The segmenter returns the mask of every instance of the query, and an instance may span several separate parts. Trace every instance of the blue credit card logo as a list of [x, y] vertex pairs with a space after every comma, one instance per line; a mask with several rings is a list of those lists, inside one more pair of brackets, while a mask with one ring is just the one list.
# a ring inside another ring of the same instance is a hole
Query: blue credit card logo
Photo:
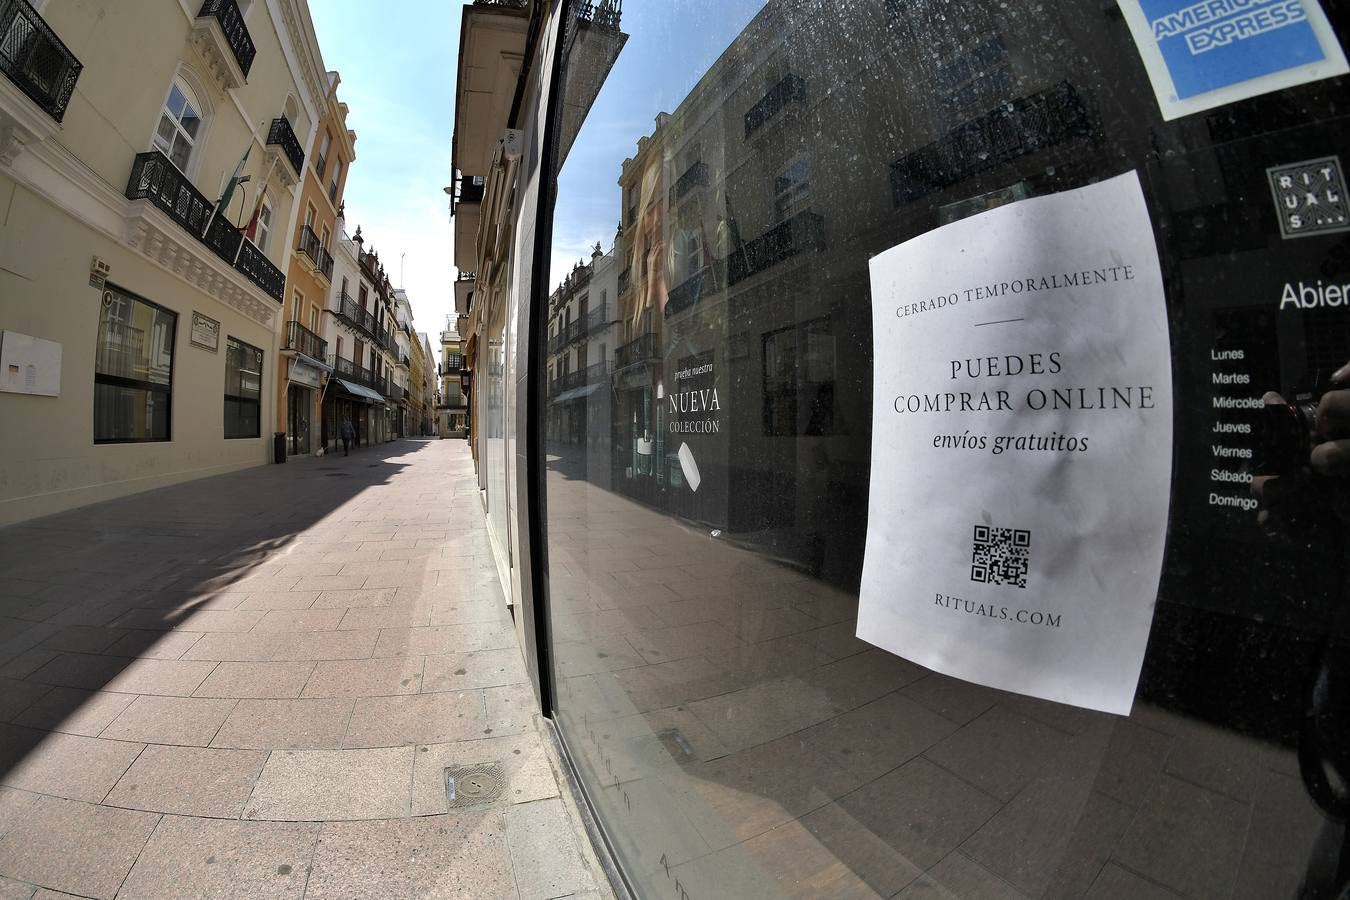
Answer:
[[1180, 100], [1185, 99], [1257, 78], [1324, 60], [1326, 55], [1315, 33], [1302, 0], [1203, 0], [1194, 3], [1183, 0], [1138, 0]]

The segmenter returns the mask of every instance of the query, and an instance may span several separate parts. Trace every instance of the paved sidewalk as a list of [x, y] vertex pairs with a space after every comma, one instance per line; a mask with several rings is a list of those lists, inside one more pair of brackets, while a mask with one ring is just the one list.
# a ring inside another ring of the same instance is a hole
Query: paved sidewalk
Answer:
[[[536, 898], [608, 896], [568, 798], [560, 795], [557, 760], [537, 729], [534, 702], [492, 564], [467, 445], [461, 440], [406, 440], [354, 452], [208, 478], [0, 530], [0, 900], [70, 894], [92, 897], [409, 897]], [[456, 775], [456, 805], [450, 806], [446, 775]], [[486, 775], [446, 770], [483, 764]], [[492, 800], [492, 778], [499, 773], [503, 793]]]

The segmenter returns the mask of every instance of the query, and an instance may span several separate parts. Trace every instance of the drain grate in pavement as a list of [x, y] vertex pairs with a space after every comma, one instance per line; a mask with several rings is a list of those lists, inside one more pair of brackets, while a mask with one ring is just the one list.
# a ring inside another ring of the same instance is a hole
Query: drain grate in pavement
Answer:
[[448, 805], [451, 810], [466, 809], [493, 804], [503, 795], [506, 780], [499, 763], [494, 762], [461, 766], [446, 767], [444, 771]]

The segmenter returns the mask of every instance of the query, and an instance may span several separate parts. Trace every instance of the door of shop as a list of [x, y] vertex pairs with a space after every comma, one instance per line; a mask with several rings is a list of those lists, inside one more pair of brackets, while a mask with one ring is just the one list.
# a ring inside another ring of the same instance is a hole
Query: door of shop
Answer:
[[288, 387], [287, 396], [288, 417], [287, 428], [288, 455], [304, 454], [310, 452], [310, 430], [312, 399], [312, 392], [307, 388], [292, 384]]

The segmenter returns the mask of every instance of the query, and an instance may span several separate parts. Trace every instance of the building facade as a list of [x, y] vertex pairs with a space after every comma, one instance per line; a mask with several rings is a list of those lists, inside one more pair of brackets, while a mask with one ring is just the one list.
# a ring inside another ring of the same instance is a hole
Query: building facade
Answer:
[[421, 356], [423, 361], [422, 378], [420, 387], [422, 398], [421, 421], [421, 436], [435, 436], [438, 432], [437, 410], [439, 406], [439, 397], [437, 387], [437, 370], [436, 359], [427, 332], [415, 332], [414, 336], [421, 349]]
[[326, 341], [322, 338], [323, 314], [333, 293], [334, 255], [346, 181], [355, 158], [356, 133], [347, 127], [348, 106], [337, 99], [340, 77], [336, 71], [323, 72], [316, 44], [305, 60], [320, 73], [327, 90], [320, 100], [321, 113], [308, 155], [303, 159], [303, 173], [289, 245], [289, 262], [281, 350], [285, 368], [276, 375], [276, 432], [285, 434], [287, 455], [309, 454], [322, 445], [321, 425], [323, 384], [328, 375]]
[[[21, 374], [0, 390], [0, 412], [8, 439], [1, 450], [0, 523], [8, 523], [165, 484], [265, 463], [271, 451], [266, 425], [276, 420], [277, 337], [283, 320], [291, 220], [302, 174], [301, 148], [310, 142], [322, 113], [323, 86], [301, 59], [314, 45], [308, 10], [300, 0], [245, 3], [219, 0], [192, 7], [165, 0], [128, 7], [111, 1], [78, 4], [10, 2], [0, 8], [6, 50], [0, 60], [0, 192], [7, 212], [0, 227], [0, 327], [8, 371]], [[264, 193], [266, 214], [253, 222], [252, 212]]]
[[440, 335], [440, 364], [439, 368], [440, 382], [437, 409], [439, 435], [443, 437], [464, 437], [468, 430], [468, 395], [464, 388], [466, 372], [464, 342], [452, 318], [448, 316], [446, 326]]
[[367, 251], [360, 227], [348, 238], [343, 217], [339, 217], [337, 251], [334, 264], [334, 290], [325, 313], [328, 365], [333, 369], [323, 393], [322, 435], [326, 447], [340, 446], [339, 427], [344, 420], [351, 420], [359, 446], [382, 443], [395, 438], [400, 392], [396, 377], [398, 353], [394, 291], [374, 249]]

